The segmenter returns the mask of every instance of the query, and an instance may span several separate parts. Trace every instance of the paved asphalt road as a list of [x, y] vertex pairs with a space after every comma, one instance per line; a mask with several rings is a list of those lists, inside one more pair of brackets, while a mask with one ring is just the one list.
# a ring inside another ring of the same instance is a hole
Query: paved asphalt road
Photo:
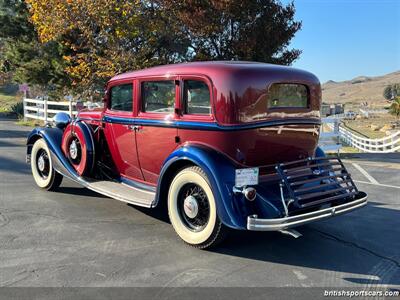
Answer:
[[298, 228], [304, 236], [296, 239], [278, 233], [236, 232], [223, 246], [211, 251], [196, 250], [183, 244], [176, 236], [167, 219], [150, 210], [133, 207], [97, 194], [65, 180], [59, 192], [45, 192], [35, 186], [29, 166], [25, 164], [25, 138], [30, 129], [16, 126], [12, 120], [1, 119], [0, 124], [0, 286], [146, 286], [169, 287], [193, 286], [322, 287], [346, 287], [369, 288], [379, 286], [400, 287], [400, 164], [392, 163], [396, 160], [383, 160], [370, 158], [345, 161], [360, 189], [368, 192], [370, 201], [367, 207], [352, 213]]

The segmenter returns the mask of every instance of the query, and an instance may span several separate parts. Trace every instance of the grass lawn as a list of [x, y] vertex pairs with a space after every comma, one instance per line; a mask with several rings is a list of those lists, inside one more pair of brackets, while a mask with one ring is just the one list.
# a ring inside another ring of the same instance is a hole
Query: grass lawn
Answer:
[[9, 83], [10, 84], [0, 85], [0, 112], [9, 112], [11, 111], [11, 107], [15, 104], [22, 101], [22, 94], [18, 92], [18, 85]]
[[386, 133], [378, 130], [372, 130], [371, 125], [378, 126], [379, 129], [385, 125], [390, 125], [391, 123], [397, 121], [395, 117], [389, 114], [382, 114], [374, 118], [354, 120], [345, 120], [346, 127], [352, 131], [356, 134], [363, 136], [363, 135], [369, 138], [375, 139], [376, 138], [382, 138], [387, 136]]
[[343, 145], [341, 149], [340, 148], [340, 153], [359, 153], [359, 150], [356, 148], [348, 146]]
[[11, 106], [17, 103], [18, 102], [22, 101], [22, 97], [17, 95], [8, 95], [2, 92], [0, 92], [0, 112], [8, 112], [11, 110]]
[[44, 126], [44, 122], [40, 120], [37, 120], [29, 119], [26, 121], [25, 122], [22, 118], [15, 123], [16, 125], [25, 126], [31, 127]]

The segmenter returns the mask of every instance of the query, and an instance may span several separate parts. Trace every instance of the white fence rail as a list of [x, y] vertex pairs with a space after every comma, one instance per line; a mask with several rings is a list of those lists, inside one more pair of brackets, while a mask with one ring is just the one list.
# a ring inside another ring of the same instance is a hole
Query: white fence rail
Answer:
[[[24, 120], [29, 119], [27, 118], [41, 120], [45, 122], [52, 121], [55, 114], [59, 112], [66, 112], [71, 116], [75, 116], [78, 112], [76, 107], [78, 102], [69, 101], [65, 101], [61, 102], [45, 100], [33, 99], [24, 98], [23, 103], [24, 116]], [[86, 102], [81, 104], [84, 107], [95, 107], [100, 105], [96, 103]]]
[[[77, 115], [76, 106], [76, 102], [69, 101], [61, 102], [33, 99], [24, 98], [23, 103], [24, 113], [24, 117], [25, 121], [28, 118], [41, 120], [47, 122], [53, 120], [53, 115], [59, 112], [67, 112], [70, 116]], [[60, 109], [48, 108], [51, 107], [55, 107], [59, 108], [63, 107], [67, 109]]]
[[363, 152], [372, 153], [392, 153], [400, 150], [400, 131], [394, 133], [389, 136], [383, 138], [373, 139], [361, 136], [354, 133], [340, 125], [339, 119], [336, 127], [330, 124], [334, 122], [324, 122], [331, 131], [327, 132], [321, 133], [321, 138], [325, 135], [329, 137], [330, 133], [335, 136], [338, 131], [339, 137], [342, 142]]
[[363, 152], [374, 153], [392, 153], [400, 150], [400, 131], [394, 133], [389, 136], [382, 138], [376, 139], [372, 139], [360, 136], [353, 133], [349, 130], [340, 126], [339, 130], [340, 134], [340, 138], [347, 144], [353, 147], [358, 149]]

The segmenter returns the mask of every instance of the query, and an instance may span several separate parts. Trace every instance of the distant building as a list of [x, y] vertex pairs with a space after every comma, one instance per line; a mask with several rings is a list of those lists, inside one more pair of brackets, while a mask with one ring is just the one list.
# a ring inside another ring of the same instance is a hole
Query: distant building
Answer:
[[337, 114], [341, 114], [344, 113], [344, 104], [332, 104], [322, 103], [321, 108], [321, 115], [324, 116], [329, 116]]

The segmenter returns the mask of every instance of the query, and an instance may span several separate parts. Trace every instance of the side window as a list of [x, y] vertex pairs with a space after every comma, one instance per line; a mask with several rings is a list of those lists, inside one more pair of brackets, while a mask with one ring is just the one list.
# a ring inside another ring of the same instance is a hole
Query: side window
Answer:
[[142, 109], [144, 112], [163, 113], [169, 113], [174, 112], [175, 104], [175, 81], [171, 80], [172, 81], [156, 81], [142, 82], [141, 91], [142, 89]]
[[133, 85], [131, 84], [123, 84], [125, 85], [121, 85], [115, 86], [111, 88], [110, 99], [110, 109], [114, 110], [123, 111], [128, 111], [132, 112], [133, 104], [133, 99], [132, 95], [133, 89]]
[[210, 93], [209, 89], [207, 84], [202, 81], [196, 80], [184, 80], [184, 93], [185, 109], [185, 113], [190, 114], [203, 114], [207, 115], [211, 114]]

